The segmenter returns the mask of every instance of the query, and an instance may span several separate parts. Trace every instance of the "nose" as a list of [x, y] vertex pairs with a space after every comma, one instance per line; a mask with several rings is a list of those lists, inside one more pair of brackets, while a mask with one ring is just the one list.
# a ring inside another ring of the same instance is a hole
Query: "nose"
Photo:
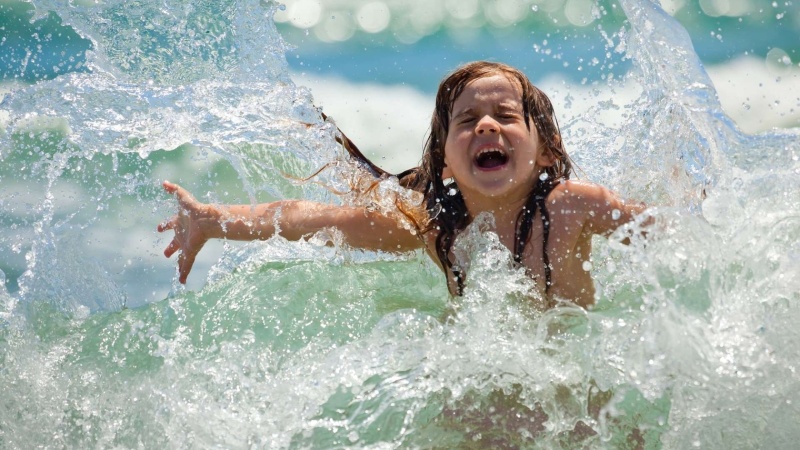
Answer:
[[499, 129], [499, 125], [490, 115], [485, 115], [480, 119], [476, 125], [476, 134], [481, 135], [488, 133], [498, 133]]

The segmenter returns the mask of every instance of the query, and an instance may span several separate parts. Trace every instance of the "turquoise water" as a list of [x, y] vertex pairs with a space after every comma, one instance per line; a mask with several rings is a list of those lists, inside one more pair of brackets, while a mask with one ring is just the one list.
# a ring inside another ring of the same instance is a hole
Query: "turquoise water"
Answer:
[[[405, 2], [287, 2], [285, 10], [262, 1], [168, 2], [4, 2], [0, 42], [4, 98], [0, 107], [0, 275], [0, 448], [635, 448], [791, 448], [800, 437], [797, 365], [800, 353], [800, 146], [796, 86], [799, 12], [794, 4], [741, 1], [666, 2], [674, 18], [647, 0], [588, 5], [578, 1], [523, 2], [525, 15], [510, 2], [482, 3], [469, 15], [471, 2]], [[306, 243], [268, 242], [211, 244], [184, 289], [175, 282], [175, 265], [160, 254], [168, 239], [153, 230], [176, 206], [158, 187], [163, 178], [183, 183], [205, 201], [246, 202], [298, 197], [345, 203], [364, 199], [337, 196], [357, 174], [333, 140], [334, 125], [320, 121], [313, 106], [319, 103], [380, 162], [401, 168], [417, 160], [434, 87], [443, 73], [464, 61], [485, 56], [522, 66], [556, 101], [564, 136], [582, 176], [654, 205], [648, 239], [623, 246], [616, 237], [596, 241], [592, 262], [600, 298], [591, 312], [565, 305], [542, 314], [525, 299], [530, 285], [490, 233], [472, 235], [465, 250], [475, 253], [465, 297], [449, 299], [440, 271], [422, 255], [376, 254], [322, 244], [335, 236], [321, 235]], [[743, 83], [761, 73], [760, 84], [725, 108], [724, 79]], [[332, 161], [337, 162], [310, 183], [296, 182]]]

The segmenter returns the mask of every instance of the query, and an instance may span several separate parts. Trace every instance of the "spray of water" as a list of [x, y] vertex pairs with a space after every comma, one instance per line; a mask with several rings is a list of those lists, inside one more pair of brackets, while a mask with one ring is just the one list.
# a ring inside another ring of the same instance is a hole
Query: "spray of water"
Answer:
[[[158, 189], [158, 179], [179, 177], [207, 201], [253, 201], [298, 197], [337, 202], [374, 201], [331, 194], [352, 188], [355, 173], [333, 139], [334, 125], [320, 120], [307, 90], [289, 81], [284, 54], [287, 47], [270, 23], [276, 4], [257, 1], [68, 3], [42, 0], [33, 2], [40, 17], [52, 10], [92, 45], [84, 71], [67, 73], [29, 86], [17, 86], [4, 98], [0, 147], [2, 185], [0, 246], [24, 267], [16, 289], [0, 288], [0, 386], [5, 393], [0, 410], [0, 441], [3, 447], [62, 446], [66, 447], [463, 448], [786, 448], [798, 440], [798, 362], [800, 305], [800, 149], [796, 130], [744, 136], [721, 112], [714, 90], [681, 27], [649, 0], [622, 0], [628, 23], [608, 35], [609, 49], [634, 64], [626, 78], [609, 80], [609, 89], [636, 86], [633, 100], [598, 104], [586, 116], [565, 123], [565, 140], [581, 150], [574, 155], [587, 177], [656, 206], [628, 229], [646, 227], [647, 237], [621, 245], [623, 233], [596, 242], [592, 263], [600, 294], [596, 307], [588, 311], [566, 304], [544, 311], [528, 278], [515, 268], [486, 221], [478, 219], [457, 249], [471, 256], [470, 279], [463, 298], [449, 299], [440, 271], [422, 256], [361, 253], [338, 245], [335, 233], [318, 235], [305, 244], [276, 239], [225, 249], [201, 291], [172, 290], [143, 302], [161, 267], [151, 228], [175, 207]], [[614, 109], [624, 119], [611, 126], [589, 118]], [[390, 179], [376, 189], [385, 195], [405, 195]], [[312, 184], [295, 181], [334, 161]]]

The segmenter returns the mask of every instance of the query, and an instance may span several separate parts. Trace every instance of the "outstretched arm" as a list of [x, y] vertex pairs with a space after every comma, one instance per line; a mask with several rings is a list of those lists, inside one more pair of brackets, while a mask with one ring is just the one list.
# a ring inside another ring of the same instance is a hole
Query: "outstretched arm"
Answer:
[[607, 237], [618, 228], [622, 225], [632, 221], [636, 216], [644, 211], [647, 207], [642, 203], [626, 200], [621, 198], [614, 192], [604, 187], [598, 185], [594, 185], [592, 195], [590, 195], [590, 206], [594, 212], [590, 217], [587, 225], [594, 234], [599, 234]]
[[[632, 221], [635, 217], [643, 212], [647, 207], [645, 204], [620, 198], [617, 194], [602, 186], [596, 185], [592, 185], [587, 196], [588, 206], [592, 211], [587, 222], [588, 229], [594, 234], [598, 234], [607, 237], [622, 225]], [[631, 240], [627, 237], [621, 242], [628, 244]]]
[[163, 185], [166, 191], [175, 195], [180, 205], [178, 214], [158, 226], [158, 232], [173, 230], [175, 235], [163, 253], [170, 258], [178, 249], [179, 282], [185, 283], [198, 253], [209, 239], [253, 240], [270, 238], [277, 233], [288, 240], [299, 240], [325, 228], [337, 228], [343, 235], [346, 243], [357, 248], [398, 252], [420, 248], [424, 245], [419, 238], [399, 226], [395, 220], [364, 208], [332, 205], [300, 200], [287, 200], [256, 205], [220, 205], [204, 204], [198, 201], [186, 190], [175, 184], [165, 181]]
[[646, 208], [645, 204], [624, 200], [612, 191], [598, 184], [582, 181], [567, 181], [564, 191], [570, 193], [564, 197], [564, 208], [579, 211], [583, 217], [584, 229], [589, 235], [596, 234], [608, 236], [620, 226], [633, 220], [635, 216], [643, 212]]

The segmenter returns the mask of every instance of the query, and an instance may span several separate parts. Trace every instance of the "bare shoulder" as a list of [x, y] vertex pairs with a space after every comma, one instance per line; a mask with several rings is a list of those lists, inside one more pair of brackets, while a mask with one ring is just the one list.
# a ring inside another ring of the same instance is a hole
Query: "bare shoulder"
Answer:
[[563, 180], [554, 187], [554, 192], [560, 192], [567, 195], [571, 198], [590, 198], [599, 196], [606, 192], [611, 192], [611, 191], [599, 184], [584, 180]]
[[640, 203], [623, 199], [610, 189], [596, 183], [580, 180], [566, 180], [559, 183], [548, 198], [548, 202], [556, 206], [560, 205], [582, 215], [588, 230], [594, 233], [607, 235], [621, 225], [632, 220], [635, 215], [643, 211], [647, 207]]
[[556, 186], [548, 197], [548, 202], [554, 204], [562, 203], [568, 205], [572, 208], [592, 210], [596, 210], [600, 205], [612, 202], [617, 196], [610, 190], [598, 184], [581, 180], [563, 180]]

